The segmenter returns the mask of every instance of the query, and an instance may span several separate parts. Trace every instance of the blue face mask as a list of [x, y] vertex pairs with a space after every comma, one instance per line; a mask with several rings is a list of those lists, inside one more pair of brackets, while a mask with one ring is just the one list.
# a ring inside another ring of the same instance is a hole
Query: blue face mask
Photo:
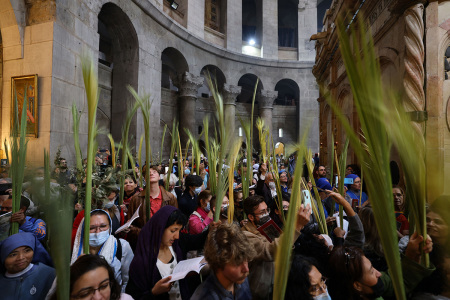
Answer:
[[203, 209], [207, 212], [210, 212], [210, 202], [208, 202], [206, 208]]
[[184, 174], [189, 175], [190, 174], [190, 170], [189, 169], [185, 169], [187, 170], [184, 170]]
[[198, 187], [197, 189], [196, 187], [194, 192], [197, 196], [202, 190], [201, 187]]
[[104, 244], [108, 238], [109, 238], [110, 234], [109, 230], [105, 230], [107, 231], [102, 231], [98, 233], [90, 233], [89, 236], [89, 245], [93, 247], [98, 247]]
[[313, 299], [316, 300], [332, 300], [328, 292], [328, 290], [325, 290], [327, 291], [317, 296], [314, 296]]
[[237, 185], [237, 183], [235, 181], [233, 184], [233, 189], [236, 189]]

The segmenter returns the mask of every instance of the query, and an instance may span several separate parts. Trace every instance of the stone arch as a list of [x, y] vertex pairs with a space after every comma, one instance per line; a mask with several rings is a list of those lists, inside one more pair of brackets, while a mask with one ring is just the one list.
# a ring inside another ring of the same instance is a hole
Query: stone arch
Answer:
[[161, 55], [162, 67], [161, 86], [164, 88], [176, 91], [178, 91], [177, 84], [179, 76], [189, 71], [189, 67], [187, 62], [185, 58], [181, 52], [176, 49], [172, 47], [167, 47], [169, 48], [164, 49]]
[[[122, 135], [122, 130], [124, 119], [127, 109], [127, 99], [132, 99], [126, 87], [130, 85], [137, 90], [138, 84], [139, 52], [139, 45], [137, 33], [130, 19], [122, 9], [113, 3], [106, 3], [102, 7], [98, 16], [99, 50], [99, 79], [104, 80], [106, 88], [101, 88], [97, 120], [99, 124], [110, 128], [110, 131], [115, 140], [120, 140]], [[134, 118], [130, 127], [130, 133], [136, 133], [136, 118]], [[110, 145], [106, 137], [104, 142], [99, 140], [99, 146], [103, 142]], [[135, 140], [137, 134], [133, 134]], [[134, 145], [135, 141], [130, 143]]]
[[[251, 103], [254, 91], [255, 85], [257, 81], [258, 77], [254, 74], [248, 73], [241, 76], [241, 77], [238, 82], [238, 86], [242, 86], [241, 92], [237, 97], [237, 102], [246, 103]], [[264, 89], [263, 84], [260, 79], [258, 82], [257, 91], [255, 99], [255, 104], [257, 104], [261, 90], [263, 90]]]
[[298, 85], [294, 80], [290, 79], [280, 79], [275, 86], [275, 91], [278, 91], [278, 95], [277, 99], [274, 100], [274, 105], [294, 106], [298, 106], [299, 102], [300, 90]]
[[217, 88], [220, 93], [224, 92], [223, 91], [224, 84], [226, 83], [226, 78], [224, 74], [221, 69], [214, 65], [207, 65], [202, 68], [202, 69], [200, 73], [201, 76], [205, 78], [205, 79], [202, 86], [198, 90], [198, 97], [203, 97], [207, 95], [208, 95], [209, 98], [211, 95], [206, 79], [208, 75], [211, 76], [212, 81], [216, 83], [217, 83]]
[[394, 90], [399, 88], [403, 89], [403, 85], [402, 80], [403, 78], [399, 73], [398, 67], [390, 57], [386, 56], [380, 56], [378, 59], [379, 64], [382, 77], [382, 80], [385, 87], [386, 88], [390, 90]]

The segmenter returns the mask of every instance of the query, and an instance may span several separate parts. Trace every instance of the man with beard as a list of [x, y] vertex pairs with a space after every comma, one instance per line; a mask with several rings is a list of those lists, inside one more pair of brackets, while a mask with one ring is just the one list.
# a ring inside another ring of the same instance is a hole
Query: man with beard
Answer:
[[[252, 249], [255, 249], [257, 254], [249, 264], [250, 270], [249, 279], [250, 289], [254, 300], [263, 299], [272, 299], [271, 294], [272, 294], [274, 277], [274, 264], [275, 254], [278, 243], [278, 238], [271, 242], [256, 229], [270, 220], [270, 210], [265, 202], [263, 197], [259, 196], [250, 196], [244, 200], [243, 206], [248, 218], [248, 222], [244, 225], [242, 229], [249, 242]], [[300, 230], [310, 221], [311, 209], [309, 203], [305, 208], [302, 204], [298, 212], [296, 227], [293, 242], [300, 236]]]
[[55, 168], [54, 172], [53, 177], [58, 183], [61, 186], [65, 186], [70, 183], [73, 183], [71, 171], [68, 169], [67, 162], [65, 158], [60, 158], [59, 161], [59, 165]]

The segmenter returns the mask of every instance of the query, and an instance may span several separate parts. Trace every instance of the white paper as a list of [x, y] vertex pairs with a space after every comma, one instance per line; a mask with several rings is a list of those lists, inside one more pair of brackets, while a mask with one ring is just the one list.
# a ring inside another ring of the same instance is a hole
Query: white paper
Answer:
[[114, 234], [117, 234], [126, 229], [130, 227], [133, 221], [139, 217], [139, 211], [141, 206], [140, 204], [138, 208], [130, 220], [128, 221], [123, 225], [116, 230]]
[[164, 277], [165, 278], [169, 276], [172, 276], [170, 282], [172, 282], [180, 280], [186, 277], [187, 274], [192, 271], [199, 273], [202, 268], [207, 264], [204, 260], [204, 256], [194, 258], [190, 259], [181, 261], [177, 264], [173, 271], [173, 273], [169, 275]]
[[[348, 229], [349, 223], [347, 220], [343, 219], [343, 228], [345, 231], [344, 239], [345, 238], [346, 238], [348, 233]], [[339, 212], [338, 212], [333, 215], [333, 216], [337, 218], [336, 219], [337, 227], [340, 227], [340, 221]], [[343, 212], [344, 216], [346, 216], [345, 211]]]

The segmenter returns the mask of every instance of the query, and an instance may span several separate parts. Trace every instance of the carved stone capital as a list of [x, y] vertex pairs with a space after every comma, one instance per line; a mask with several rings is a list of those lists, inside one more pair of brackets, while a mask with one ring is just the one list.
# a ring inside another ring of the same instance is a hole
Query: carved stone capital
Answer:
[[223, 100], [225, 105], [236, 105], [236, 98], [241, 92], [241, 86], [230, 85], [228, 84], [224, 84], [223, 91]]
[[197, 94], [198, 88], [202, 86], [204, 81], [204, 78], [200, 76], [196, 76], [188, 72], [186, 72], [180, 75], [179, 76], [177, 82], [180, 87], [180, 97], [192, 97], [196, 98]]
[[268, 109], [272, 109], [273, 107], [273, 103], [278, 96], [278, 92], [277, 91], [265, 90], [261, 90], [261, 92], [259, 100], [259, 108], [262, 109], [266, 108]]
[[413, 0], [415, 1], [407, 0], [400, 0], [398, 1], [393, 1], [391, 6], [389, 7], [389, 11], [390, 11], [394, 14], [402, 15], [407, 9], [412, 7], [418, 4], [424, 4], [428, 1], [424, 0]]

